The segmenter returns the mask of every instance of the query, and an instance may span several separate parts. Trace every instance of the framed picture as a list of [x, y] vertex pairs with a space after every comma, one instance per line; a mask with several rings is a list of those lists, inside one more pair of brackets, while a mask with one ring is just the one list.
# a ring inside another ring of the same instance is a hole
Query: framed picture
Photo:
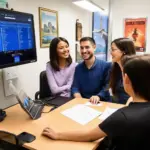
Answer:
[[101, 12], [94, 12], [93, 15], [92, 30], [92, 36], [94, 39], [96, 43], [96, 46], [95, 55], [98, 59], [107, 60], [107, 56], [108, 40], [108, 16], [104, 14]]
[[75, 46], [76, 54], [76, 62], [79, 63], [82, 61], [83, 61], [80, 53], [80, 49], [79, 42], [76, 42]]
[[76, 41], [80, 41], [80, 40], [82, 37], [82, 25], [79, 21], [79, 19], [77, 19], [76, 22]]
[[39, 7], [39, 22], [40, 28], [39, 26], [40, 36], [40, 47], [43, 48], [49, 47], [50, 43], [53, 38], [58, 37], [58, 12], [53, 10], [48, 9]]
[[127, 18], [125, 19], [124, 20], [124, 36], [128, 38], [131, 38], [133, 41], [135, 45], [136, 51], [139, 52], [144, 52], [146, 49], [146, 30], [147, 18]]

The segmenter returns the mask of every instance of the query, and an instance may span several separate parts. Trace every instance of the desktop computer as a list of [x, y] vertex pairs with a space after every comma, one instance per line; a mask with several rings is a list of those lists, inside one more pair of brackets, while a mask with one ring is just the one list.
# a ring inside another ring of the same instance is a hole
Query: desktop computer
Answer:
[[[0, 8], [0, 69], [1, 69], [13, 66], [20, 65], [28, 63], [37, 62], [36, 45], [35, 38], [34, 21], [34, 17], [32, 14], [15, 11], [10, 10], [6, 9]], [[0, 121], [4, 120], [5, 116], [6, 118], [6, 113], [1, 108], [0, 111]]]

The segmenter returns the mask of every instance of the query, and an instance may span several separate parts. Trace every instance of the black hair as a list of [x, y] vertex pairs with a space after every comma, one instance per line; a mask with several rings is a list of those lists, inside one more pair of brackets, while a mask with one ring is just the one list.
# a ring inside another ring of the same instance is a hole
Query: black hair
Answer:
[[146, 99], [144, 100], [150, 101], [150, 78], [149, 80], [150, 74], [150, 55], [146, 54], [145, 55], [141, 55], [135, 56], [137, 55], [131, 56], [127, 56], [122, 59], [123, 72], [125, 75], [125, 72], [128, 76], [132, 84], [133, 89], [136, 95], [140, 97]]
[[[57, 51], [57, 46], [60, 41], [62, 41], [66, 43], [67, 43], [68, 47], [69, 45], [69, 43], [65, 38], [61, 37], [57, 37], [53, 39], [50, 44], [49, 49], [49, 55], [50, 63], [52, 67], [55, 71], [59, 71], [60, 70], [59, 65], [59, 63]], [[68, 66], [72, 63], [72, 59], [70, 55], [69, 56], [66, 60], [68, 65]]]
[[80, 44], [82, 42], [89, 41], [92, 45], [96, 45], [95, 40], [91, 37], [84, 37], [80, 39]]

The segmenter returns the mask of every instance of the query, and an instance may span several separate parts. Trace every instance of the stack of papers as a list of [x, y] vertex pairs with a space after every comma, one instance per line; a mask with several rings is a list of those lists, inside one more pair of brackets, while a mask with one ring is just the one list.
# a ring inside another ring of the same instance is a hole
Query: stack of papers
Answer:
[[99, 118], [99, 119], [104, 120], [107, 118], [116, 111], [119, 109], [111, 108], [107, 107]]
[[94, 104], [90, 102], [86, 102], [85, 105], [90, 106], [102, 106], [102, 103]]
[[80, 125], [84, 125], [86, 124], [101, 114], [102, 113], [94, 109], [82, 104], [79, 104], [62, 112], [61, 113], [71, 119], [77, 122], [78, 123], [82, 124]]

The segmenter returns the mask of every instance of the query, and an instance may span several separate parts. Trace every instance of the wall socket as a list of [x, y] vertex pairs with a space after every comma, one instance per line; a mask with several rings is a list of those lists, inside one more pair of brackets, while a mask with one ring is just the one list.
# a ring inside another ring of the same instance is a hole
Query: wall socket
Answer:
[[2, 73], [3, 71], [3, 78], [4, 88], [4, 92], [5, 96], [9, 96], [14, 94], [13, 93], [9, 88], [9, 85], [10, 79], [15, 87], [17, 84], [18, 78], [16, 68], [5, 68], [7, 69], [3, 69]]

